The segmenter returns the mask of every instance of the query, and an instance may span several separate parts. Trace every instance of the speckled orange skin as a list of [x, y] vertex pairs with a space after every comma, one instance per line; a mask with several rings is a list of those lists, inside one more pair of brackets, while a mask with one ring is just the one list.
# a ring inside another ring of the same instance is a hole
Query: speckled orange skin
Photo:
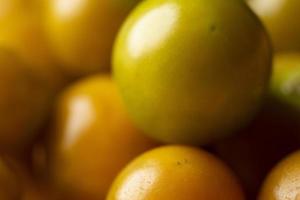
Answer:
[[300, 152], [297, 151], [284, 159], [272, 170], [267, 178], [264, 183], [258, 200], [299, 200], [300, 196]]
[[149, 151], [137, 158], [126, 167], [118, 176], [114, 182], [108, 195], [107, 200], [159, 200], [163, 199], [182, 200], [198, 200], [202, 199], [211, 200], [243, 200], [245, 199], [240, 186], [236, 178], [226, 165], [214, 156], [202, 150], [190, 147], [180, 146], [165, 146]]

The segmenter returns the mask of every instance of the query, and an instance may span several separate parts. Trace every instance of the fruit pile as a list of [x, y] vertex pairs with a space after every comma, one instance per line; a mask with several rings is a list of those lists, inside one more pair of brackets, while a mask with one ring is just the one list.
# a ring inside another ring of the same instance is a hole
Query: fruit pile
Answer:
[[300, 200], [300, 150], [300, 115], [300, 23], [297, 19], [300, 6], [300, 0], [94, 0], [0, 0], [0, 200], [255, 200]]

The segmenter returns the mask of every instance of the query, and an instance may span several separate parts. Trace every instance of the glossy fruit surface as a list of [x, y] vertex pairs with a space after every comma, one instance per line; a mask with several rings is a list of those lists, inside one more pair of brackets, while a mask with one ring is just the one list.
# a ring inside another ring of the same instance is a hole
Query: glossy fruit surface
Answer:
[[149, 0], [140, 4], [128, 18], [119, 35], [114, 49], [114, 76], [117, 82], [130, 114], [134, 120], [146, 133], [159, 140], [171, 143], [188, 143], [203, 144], [228, 135], [248, 122], [257, 108], [269, 80], [271, 61], [271, 51], [269, 41], [264, 29], [260, 22], [243, 1], [237, 0], [224, 1], [218, 0]]
[[262, 20], [268, 30], [273, 41], [274, 47], [276, 51], [300, 51], [300, 24], [298, 18], [299, 15], [300, 1], [296, 0], [249, 0], [250, 5], [257, 14]]
[[56, 110], [54, 126], [50, 151], [50, 173], [54, 182], [60, 190], [73, 195], [72, 199], [82, 195], [86, 199], [91, 199], [102, 200], [105, 196], [111, 183], [118, 172], [133, 158], [156, 145], [153, 141], [147, 138], [137, 129], [133, 126], [126, 113], [114, 83], [109, 77], [103, 76], [95, 76], [82, 81], [72, 86], [64, 92], [59, 100]]
[[108, 195], [107, 200], [156, 200], [161, 199], [184, 200], [198, 200], [202, 199], [217, 200], [240, 200], [244, 199], [240, 186], [232, 173], [222, 162], [213, 156], [206, 152], [195, 148], [180, 146], [166, 146], [149, 151], [137, 158], [126, 167], [118, 176], [114, 182]]
[[10, 49], [20, 56], [21, 59], [26, 63], [28, 68], [34, 72], [38, 76], [54, 90], [58, 90], [62, 86], [64, 81], [61, 73], [57, 67], [56, 61], [53, 57], [52, 52], [48, 44], [42, 23], [43, 8], [45, 0], [0, 0], [1, 9], [0, 12], [0, 46]]
[[63, 67], [64, 72], [72, 76], [80, 76], [109, 69], [110, 68], [111, 52], [114, 39], [117, 32], [124, 19], [139, 0], [125, 0], [127, 1], [117, 0], [48, 0], [47, 6], [45, 26], [52, 46]]
[[43, 124], [48, 114], [51, 103], [52, 95], [48, 88], [40, 78], [35, 76], [35, 74], [28, 70], [26, 66], [16, 55], [6, 51], [7, 50], [0, 50], [0, 126], [0, 151], [21, 149], [31, 141], [39, 129]]
[[260, 195], [259, 200], [298, 200], [300, 197], [300, 152], [298, 151], [289, 156], [279, 163], [270, 173], [264, 184]]

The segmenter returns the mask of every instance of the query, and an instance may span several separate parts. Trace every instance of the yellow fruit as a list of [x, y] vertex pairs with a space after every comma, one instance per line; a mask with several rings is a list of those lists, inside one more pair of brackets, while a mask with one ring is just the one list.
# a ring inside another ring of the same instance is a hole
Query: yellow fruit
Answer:
[[64, 92], [59, 100], [56, 110], [54, 126], [50, 151], [50, 165], [51, 175], [57, 187], [67, 193], [71, 194], [72, 199], [81, 196], [86, 197], [82, 199], [91, 199], [102, 200], [105, 196], [111, 183], [118, 172], [132, 159], [141, 153], [157, 145], [142, 134], [140, 130], [136, 129], [129, 119], [126, 113], [114, 83], [108, 76], [95, 76], [82, 81], [72, 86]]
[[46, 7], [47, 8], [45, 25], [51, 45], [62, 65], [62, 68], [65, 73], [71, 76], [76, 77], [85, 75], [109, 69], [110, 68], [111, 50], [115, 36], [122, 22], [129, 12], [139, 0], [55, 0], [48, 0]]
[[183, 200], [244, 200], [244, 196], [241, 188], [236, 178], [226, 165], [216, 157], [202, 150], [190, 147], [180, 146], [165, 146], [147, 152], [138, 157], [123, 169], [114, 182], [110, 190], [107, 200]]
[[126, 106], [135, 123], [149, 135], [164, 142], [173, 143], [205, 144], [228, 135], [242, 126], [249, 122], [259, 105], [269, 80], [272, 54], [268, 37], [261, 23], [242, 0], [222, 1], [218, 0], [148, 0], [138, 5], [126, 21], [118, 37], [115, 45], [113, 61], [115, 79], [119, 87]]
[[35, 73], [54, 90], [58, 90], [63, 85], [64, 81], [61, 73], [57, 67], [56, 61], [53, 57], [52, 52], [48, 44], [42, 24], [42, 13], [45, 0], [0, 0], [0, 46], [10, 49], [19, 55], [22, 60], [27, 63], [27, 67]]

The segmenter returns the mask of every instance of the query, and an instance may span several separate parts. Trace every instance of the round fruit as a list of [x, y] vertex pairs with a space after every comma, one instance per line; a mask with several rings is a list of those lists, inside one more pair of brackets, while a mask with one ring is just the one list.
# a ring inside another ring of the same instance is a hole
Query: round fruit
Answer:
[[112, 186], [109, 194], [107, 200], [154, 200], [161, 199], [184, 200], [198, 200], [202, 199], [213, 200], [243, 200], [244, 196], [236, 179], [230, 170], [219, 160], [210, 154], [195, 148], [180, 146], [165, 146], [145, 153], [129, 164], [119, 175]]
[[243, 1], [237, 0], [224, 1], [218, 0], [148, 0], [140, 4], [129, 17], [123, 27], [116, 41], [114, 53], [114, 75], [128, 110], [136, 124], [151, 136], [165, 142], [203, 144], [225, 136], [247, 123], [257, 109], [269, 80], [271, 61], [271, 50], [269, 40], [263, 27], [260, 22]]
[[300, 6], [300, 1], [296, 0], [250, 0], [249, 3], [253, 9], [262, 20], [269, 31], [274, 44], [275, 50], [278, 51], [300, 51], [300, 24], [298, 20], [298, 14]]
[[147, 138], [137, 129], [133, 126], [126, 113], [114, 83], [109, 77], [103, 76], [95, 76], [82, 81], [72, 86], [64, 92], [58, 103], [58, 106], [56, 110], [55, 121], [50, 150], [50, 165], [51, 175], [57, 187], [65, 192], [73, 195], [72, 199], [81, 196], [86, 197], [82, 199], [104, 199], [111, 183], [118, 172], [133, 158], [156, 145], [153, 141]]
[[107, 69], [111, 66], [110, 62], [112, 45], [116, 34], [122, 22], [129, 12], [139, 0], [72, 0], [48, 0], [46, 16], [46, 27], [51, 44], [57, 56], [60, 60], [64, 71], [69, 75], [74, 76], [80, 76], [96, 72]]
[[19, 200], [20, 198], [21, 192], [20, 181], [17, 176], [15, 172], [6, 165], [6, 162], [5, 164], [1, 158], [0, 163], [0, 199], [3, 200]]
[[48, 87], [37, 77], [26, 66], [18, 57], [11, 53], [4, 50], [0, 50], [0, 125], [0, 151], [5, 150], [14, 150], [21, 149], [31, 141], [37, 132], [37, 131], [43, 124], [48, 114], [49, 109], [51, 105], [51, 101], [52, 97]]
[[290, 53], [286, 54], [280, 54], [275, 57], [273, 72], [271, 84], [271, 93], [279, 99], [289, 104], [297, 109], [300, 109], [300, 54], [294, 53]]
[[1, 11], [0, 20], [0, 46], [13, 50], [19, 55], [22, 60], [27, 63], [29, 68], [40, 77], [54, 90], [58, 90], [63, 84], [63, 78], [57, 67], [50, 48], [47, 42], [46, 36], [43, 29], [41, 21], [44, 0], [0, 0]]
[[300, 199], [300, 152], [298, 151], [289, 156], [279, 163], [271, 172], [267, 178], [262, 188], [261, 193], [258, 200], [296, 200]]

